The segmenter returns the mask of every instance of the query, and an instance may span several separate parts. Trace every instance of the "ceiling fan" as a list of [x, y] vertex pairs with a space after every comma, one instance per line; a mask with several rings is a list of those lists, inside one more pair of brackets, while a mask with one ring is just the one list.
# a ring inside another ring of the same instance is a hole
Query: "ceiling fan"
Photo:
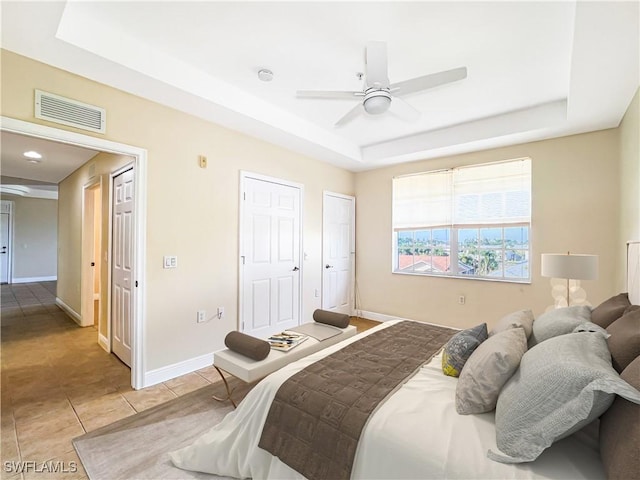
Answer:
[[390, 110], [400, 118], [410, 121], [414, 121], [420, 116], [420, 112], [403, 100], [401, 96], [417, 92], [467, 78], [467, 67], [462, 67], [422, 76], [396, 83], [390, 84], [388, 76], [386, 43], [378, 41], [367, 42], [366, 51], [366, 72], [364, 76], [364, 86], [362, 91], [297, 91], [297, 98], [318, 99], [361, 99], [361, 103], [359, 103], [336, 122], [335, 126], [340, 127], [351, 121], [364, 112], [374, 115], [382, 114]]

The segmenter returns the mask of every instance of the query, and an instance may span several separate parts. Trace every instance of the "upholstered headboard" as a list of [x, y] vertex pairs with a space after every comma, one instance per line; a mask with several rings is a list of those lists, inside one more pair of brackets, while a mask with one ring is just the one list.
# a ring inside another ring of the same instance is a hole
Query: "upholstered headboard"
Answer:
[[640, 305], [640, 241], [627, 242], [627, 285], [629, 300], [633, 305]]

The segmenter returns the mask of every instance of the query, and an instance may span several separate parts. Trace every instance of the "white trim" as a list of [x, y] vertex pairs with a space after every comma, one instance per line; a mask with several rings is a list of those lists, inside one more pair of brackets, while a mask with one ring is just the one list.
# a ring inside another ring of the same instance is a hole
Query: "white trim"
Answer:
[[299, 207], [300, 211], [299, 234], [300, 243], [297, 262], [300, 270], [299, 277], [298, 325], [303, 324], [302, 315], [303, 315], [304, 291], [304, 231], [303, 227], [304, 221], [304, 185], [299, 183], [242, 170], [240, 172], [240, 184], [238, 200], [239, 202], [238, 214], [239, 218], [238, 233], [238, 250], [239, 254], [238, 261], [238, 321], [237, 330], [242, 332], [243, 330], [241, 323], [243, 320], [243, 281], [244, 272], [242, 259], [244, 257], [243, 244], [243, 237], [244, 205], [243, 198], [245, 191], [245, 181], [249, 178], [261, 181], [273, 183], [299, 189], [300, 195], [300, 203]]
[[[88, 226], [86, 224], [86, 196], [88, 191], [99, 188], [102, 193], [102, 176], [97, 178], [93, 177], [88, 182], [83, 185], [82, 192], [81, 217], [81, 257], [80, 280], [81, 288], [80, 305], [81, 316], [85, 314], [90, 306], [86, 305], [88, 293], [93, 293], [94, 287], [94, 270], [87, 265], [89, 259], [85, 250], [85, 244]], [[95, 245], [95, 214], [97, 207], [92, 200], [92, 215], [93, 223], [91, 226], [91, 236], [93, 239], [92, 251]], [[93, 312], [93, 305], [91, 305], [91, 321], [87, 322], [83, 317], [82, 321], [84, 327], [96, 324]], [[101, 262], [102, 252], [98, 252], [99, 261]], [[93, 259], [95, 262], [96, 254], [94, 251]], [[98, 322], [98, 331], [100, 331], [100, 322]], [[89, 275], [92, 281], [89, 283]], [[95, 294], [93, 294], [94, 299], [95, 301]], [[102, 220], [102, 212], [100, 215]], [[102, 231], [99, 235], [102, 236]]]
[[98, 343], [107, 353], [111, 352], [109, 339], [104, 336], [100, 333], [98, 333]]
[[213, 365], [213, 352], [170, 365], [146, 372], [144, 378], [144, 386], [146, 387], [158, 384], [195, 371]]
[[367, 311], [358, 310], [352, 314], [365, 319], [373, 320], [381, 322], [385, 322], [394, 320], [409, 321], [415, 321], [426, 324], [438, 326], [442, 326], [456, 330], [460, 330], [460, 328], [447, 325], [405, 318]]
[[[144, 388], [145, 364], [145, 356], [146, 300], [146, 227], [147, 191], [147, 150], [142, 148], [91, 136], [2, 116], [0, 120], [0, 130], [93, 149], [109, 153], [122, 154], [134, 157], [135, 191], [136, 196], [135, 211], [135, 245], [136, 279], [138, 286], [134, 291], [134, 318], [132, 334], [132, 385], [134, 389]], [[111, 298], [107, 297], [110, 305]]]
[[362, 310], [358, 310], [353, 312], [353, 316], [354, 315], [364, 318], [376, 321], [385, 322], [393, 320], [411, 320], [413, 319], [402, 318], [394, 316], [367, 311]]
[[9, 194], [23, 197], [56, 200], [58, 199], [58, 190], [45, 190], [36, 186], [32, 186], [9, 184], [0, 185], [0, 192], [4, 194]]
[[52, 276], [29, 277], [23, 277], [13, 278], [11, 282], [9, 283], [27, 283], [40, 282], [55, 281], [57, 280], [57, 276]]
[[56, 297], [56, 304], [63, 310], [80, 326], [82, 326], [81, 323], [81, 316], [74, 310], [58, 297]]

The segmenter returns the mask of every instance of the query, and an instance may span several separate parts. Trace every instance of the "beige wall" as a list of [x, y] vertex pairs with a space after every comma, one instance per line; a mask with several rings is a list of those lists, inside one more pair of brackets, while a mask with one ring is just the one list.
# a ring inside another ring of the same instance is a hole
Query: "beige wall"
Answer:
[[[132, 163], [134, 159], [128, 156], [100, 153], [70, 175], [59, 184], [59, 221], [60, 227], [58, 237], [59, 247], [59, 268], [57, 290], [57, 295], [68, 306], [80, 315], [81, 311], [81, 260], [82, 238], [82, 210], [84, 187], [97, 183], [101, 184], [101, 215], [102, 221], [101, 230], [100, 249], [102, 253], [109, 251], [109, 193], [110, 173], [115, 171], [124, 166]], [[101, 253], [100, 286], [102, 298], [106, 298], [108, 290], [108, 274], [107, 261]], [[100, 305], [100, 318], [107, 319], [107, 304], [104, 300]], [[101, 322], [100, 327], [100, 333], [106, 337], [108, 333], [106, 322]]]
[[10, 195], [2, 195], [2, 200], [10, 200], [14, 202], [13, 218], [14, 224], [12, 277], [14, 282], [27, 281], [44, 278], [55, 278], [57, 273], [57, 214], [58, 204], [57, 200], [25, 197]]
[[[640, 240], [640, 106], [640, 89], [638, 89], [619, 127], [620, 159], [620, 214], [621, 218], [619, 243], [623, 244], [631, 240]], [[617, 280], [618, 290], [626, 292], [626, 278], [625, 271], [621, 270]], [[619, 262], [624, 265], [625, 259], [625, 252], [621, 252]]]
[[[2, 50], [2, 115], [31, 122], [65, 128], [35, 119], [33, 115], [33, 89], [37, 88], [106, 108], [108, 123], [105, 138], [148, 149], [148, 195], [146, 260], [147, 264], [146, 370], [152, 370], [222, 349], [225, 333], [237, 328], [238, 276], [238, 224], [239, 172], [245, 170], [304, 184], [304, 214], [303, 247], [308, 256], [303, 268], [303, 315], [306, 320], [320, 304], [313, 292], [321, 287], [321, 271], [322, 190], [329, 190], [350, 195], [354, 193], [354, 174], [145, 100]], [[196, 324], [196, 311], [202, 308], [213, 313], [218, 305], [226, 308], [225, 319]], [[162, 269], [162, 255], [178, 255], [178, 269]], [[80, 283], [76, 267], [68, 273], [72, 290]], [[198, 168], [198, 155], [206, 155], [209, 161], [208, 169]]]
[[[517, 309], [530, 308], [538, 315], [553, 303], [549, 279], [540, 277], [540, 254], [566, 252], [598, 254], [600, 258], [599, 281], [583, 281], [590, 302], [596, 305], [616, 292], [615, 280], [619, 271], [618, 254], [622, 247], [617, 239], [619, 202], [618, 193], [619, 172], [617, 129], [598, 132], [401, 165], [356, 174], [357, 216], [357, 260], [359, 308], [368, 311], [460, 327], [468, 327], [484, 321], [491, 325], [503, 315]], [[518, 158], [526, 156], [532, 158], [532, 284], [524, 284], [391, 274], [392, 237], [391, 232], [391, 185], [393, 176], [456, 166]], [[457, 305], [459, 295], [466, 295], [466, 305]]]

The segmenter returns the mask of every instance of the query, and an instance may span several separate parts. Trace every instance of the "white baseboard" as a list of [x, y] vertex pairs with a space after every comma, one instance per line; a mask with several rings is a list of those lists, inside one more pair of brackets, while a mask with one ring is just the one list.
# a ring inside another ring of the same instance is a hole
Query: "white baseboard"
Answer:
[[14, 277], [11, 279], [12, 283], [33, 283], [38, 282], [57, 281], [57, 276], [45, 276], [41, 277], [20, 277], [18, 278]]
[[81, 316], [74, 310], [58, 297], [56, 297], [56, 304], [62, 308], [79, 326], [82, 326], [81, 321]]
[[143, 384], [143, 388], [151, 386], [197, 370], [206, 367], [213, 365], [213, 352], [204, 355], [163, 367], [153, 370], [144, 373]]
[[[386, 322], [392, 320], [400, 320], [419, 321], [421, 320], [417, 320], [404, 318], [373, 312], [361, 310], [357, 310], [355, 315], [368, 319], [382, 322]], [[446, 325], [429, 322], [421, 321], [422, 323], [426, 323], [431, 325], [442, 326], [456, 330], [460, 330], [459, 328]]]
[[110, 343], [108, 338], [99, 333], [98, 338], [98, 342], [101, 347], [108, 353], [110, 353]]
[[392, 320], [410, 320], [408, 319], [402, 318], [394, 316], [373, 312], [361, 310], [356, 310], [355, 314], [363, 318], [377, 321], [384, 322]]

